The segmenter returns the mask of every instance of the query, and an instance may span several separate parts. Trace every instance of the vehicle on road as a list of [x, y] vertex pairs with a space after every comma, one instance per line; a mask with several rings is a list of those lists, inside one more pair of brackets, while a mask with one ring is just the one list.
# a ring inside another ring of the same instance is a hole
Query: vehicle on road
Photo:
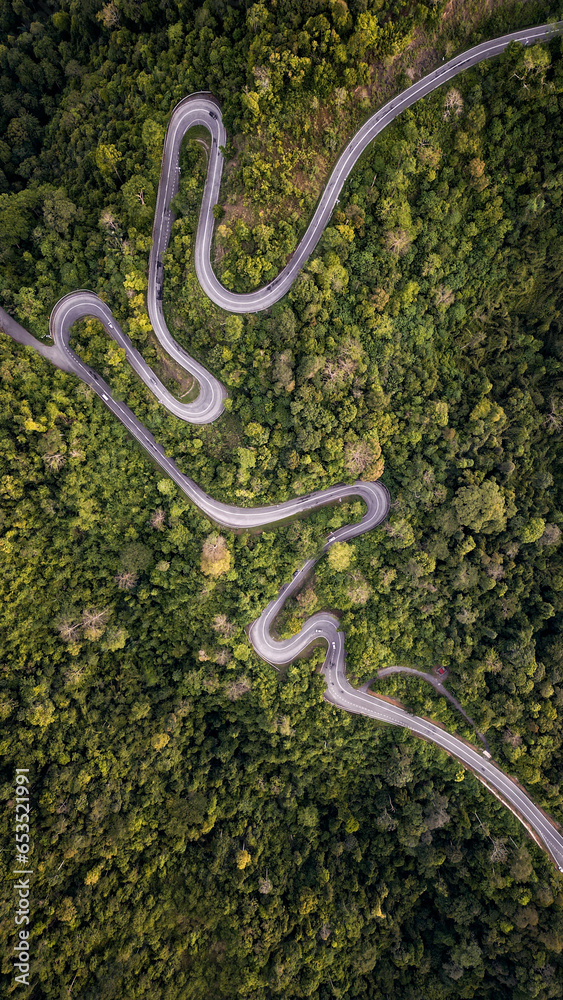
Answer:
[[164, 266], [161, 261], [157, 261], [156, 274], [156, 296], [157, 300], [162, 301], [163, 291]]

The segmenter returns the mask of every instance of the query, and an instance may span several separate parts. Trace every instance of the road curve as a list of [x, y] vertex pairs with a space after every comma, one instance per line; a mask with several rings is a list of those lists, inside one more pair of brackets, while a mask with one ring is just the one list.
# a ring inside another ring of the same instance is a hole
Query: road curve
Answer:
[[[208, 170], [197, 234], [195, 253], [195, 267], [200, 284], [211, 300], [223, 309], [236, 313], [250, 313], [266, 309], [278, 301], [287, 293], [304, 264], [313, 251], [327, 226], [344, 184], [361, 155], [377, 135], [407, 108], [466, 69], [503, 52], [512, 41], [530, 45], [563, 33], [563, 21], [514, 32], [480, 44], [453, 58], [415, 83], [375, 112], [354, 135], [340, 156], [329, 178], [310, 223], [289, 264], [267, 286], [247, 294], [239, 294], [224, 288], [213, 272], [210, 256], [214, 222], [212, 208], [218, 202], [223, 160], [219, 147], [225, 143], [225, 134], [217, 106], [206, 108], [207, 117], [190, 110], [186, 102], [181, 102], [174, 110], [165, 143], [162, 168], [169, 178], [176, 176], [179, 148], [177, 133], [189, 126], [190, 114], [194, 114], [193, 123], [202, 124], [210, 131], [212, 139]], [[164, 244], [157, 252], [163, 254]]]
[[242, 296], [222, 287], [211, 268], [210, 253], [214, 221], [212, 211], [219, 198], [223, 159], [220, 149], [227, 141], [220, 110], [211, 95], [190, 95], [174, 108], [166, 134], [149, 264], [148, 311], [156, 336], [170, 355], [199, 381], [201, 393], [193, 403], [182, 404], [172, 396], [143, 360], [101, 299], [87, 290], [73, 292], [58, 301], [49, 319], [53, 345], [41, 344], [0, 307], [0, 327], [17, 342], [33, 347], [59, 368], [77, 375], [97, 393], [111, 411], [189, 498], [215, 522], [233, 530], [269, 525], [353, 495], [363, 500], [367, 510], [361, 522], [333, 531], [318, 557], [307, 562], [250, 627], [249, 634], [257, 654], [275, 666], [290, 662], [317, 642], [329, 644], [323, 670], [327, 683], [326, 700], [347, 711], [406, 728], [454, 755], [501, 795], [525, 823], [532, 827], [558, 866], [563, 872], [563, 837], [540, 809], [533, 804], [524, 791], [478, 752], [434, 724], [355, 689], [346, 681], [344, 639], [336, 616], [321, 613], [311, 617], [298, 634], [280, 642], [272, 638], [270, 628], [287, 597], [298, 589], [319, 558], [336, 541], [345, 541], [382, 523], [391, 503], [386, 488], [379, 483], [358, 482], [352, 485], [339, 485], [276, 505], [247, 509], [215, 501], [177, 468], [148, 430], [123, 402], [113, 398], [109, 385], [69, 347], [71, 326], [80, 318], [91, 315], [101, 321], [109, 336], [125, 350], [128, 361], [162, 405], [181, 419], [195, 423], [211, 422], [221, 414], [226, 393], [220, 383], [177, 344], [166, 327], [162, 309], [163, 257], [168, 246], [173, 220], [170, 203], [178, 189], [180, 144], [187, 129], [202, 124], [212, 135], [208, 168], [196, 239], [195, 269], [202, 288], [219, 307], [238, 314], [265, 310], [285, 295], [317, 243], [329, 221], [340, 192], [355, 163], [375, 136], [406, 108], [465, 69], [502, 52], [513, 40], [529, 45], [563, 32], [563, 21], [509, 34], [472, 48], [421, 79], [370, 117], [348, 144], [338, 160], [318, 204], [314, 216], [290, 263], [266, 287]]
[[262, 614], [250, 627], [249, 636], [257, 652], [264, 660], [278, 666], [291, 662], [302, 652], [322, 643], [328, 646], [327, 656], [322, 668], [327, 686], [324, 696], [328, 702], [353, 714], [360, 714], [381, 722], [402, 727], [435, 744], [470, 768], [481, 781], [495, 790], [524, 824], [533, 829], [560, 870], [563, 871], [563, 837], [547, 815], [535, 805], [523, 789], [480, 752], [428, 720], [411, 714], [397, 706], [352, 687], [346, 678], [345, 663], [344, 634], [339, 629], [338, 619], [333, 615], [321, 612], [312, 616], [297, 635], [285, 640], [272, 639], [270, 629], [285, 600], [302, 586], [304, 579], [318, 560], [312, 558], [268, 606]]

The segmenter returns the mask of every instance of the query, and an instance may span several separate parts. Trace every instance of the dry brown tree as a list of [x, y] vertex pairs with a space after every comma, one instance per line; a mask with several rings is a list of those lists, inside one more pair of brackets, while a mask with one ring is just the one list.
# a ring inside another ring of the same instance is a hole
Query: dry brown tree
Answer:
[[157, 508], [152, 514], [150, 520], [151, 527], [156, 530], [163, 530], [164, 526], [165, 518], [166, 517], [165, 512], [162, 508]]

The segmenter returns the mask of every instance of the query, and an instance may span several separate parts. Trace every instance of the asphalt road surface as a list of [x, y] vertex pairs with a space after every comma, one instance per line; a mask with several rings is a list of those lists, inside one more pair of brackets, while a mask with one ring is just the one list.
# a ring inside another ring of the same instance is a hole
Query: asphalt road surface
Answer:
[[210, 94], [193, 94], [181, 101], [173, 111], [166, 134], [149, 262], [148, 311], [155, 334], [166, 351], [199, 381], [200, 391], [197, 400], [183, 405], [171, 395], [124, 334], [107, 305], [91, 291], [75, 291], [58, 301], [49, 319], [53, 344], [40, 343], [0, 307], [0, 328], [18, 342], [33, 347], [56, 366], [79, 377], [94, 390], [113, 413], [191, 500], [215, 522], [231, 529], [266, 526], [350, 496], [358, 496], [367, 505], [363, 521], [333, 531], [318, 558], [309, 560], [250, 627], [250, 638], [258, 655], [274, 665], [287, 664], [317, 643], [329, 645], [323, 669], [327, 683], [326, 700], [347, 711], [411, 730], [453, 755], [489, 784], [536, 833], [563, 872], [563, 837], [550, 820], [515, 783], [477, 751], [435, 725], [351, 687], [345, 676], [344, 636], [334, 615], [314, 614], [298, 634], [283, 642], [273, 639], [269, 630], [287, 597], [298, 590], [318, 559], [334, 542], [347, 540], [379, 525], [387, 515], [390, 501], [386, 488], [379, 483], [359, 482], [352, 485], [339, 485], [276, 505], [247, 509], [214, 501], [174, 464], [148, 430], [122, 401], [113, 398], [109, 385], [69, 348], [71, 326], [79, 319], [90, 315], [100, 320], [110, 337], [125, 350], [128, 361], [162, 405], [179, 418], [196, 424], [214, 421], [222, 413], [226, 392], [220, 383], [178, 345], [166, 327], [162, 309], [164, 259], [174, 219], [169, 202], [178, 191], [180, 145], [187, 130], [197, 125], [207, 128], [211, 138], [208, 167], [196, 239], [195, 269], [203, 291], [220, 307], [235, 314], [265, 310], [284, 296], [318, 242], [329, 220], [347, 177], [370, 142], [405, 109], [470, 66], [500, 53], [513, 41], [528, 45], [563, 33], [563, 21], [513, 33], [484, 43], [450, 60], [387, 103], [364, 123], [339, 157], [304, 236], [286, 268], [264, 288], [242, 296], [222, 287], [211, 268], [210, 255], [214, 221], [212, 209], [219, 199], [223, 160], [220, 148], [227, 143], [219, 107]]
[[270, 633], [271, 626], [288, 596], [299, 589], [305, 576], [310, 572], [317, 560], [312, 558], [292, 581], [265, 610], [250, 628], [250, 638], [257, 652], [264, 660], [278, 666], [292, 662], [297, 656], [319, 644], [327, 644], [328, 650], [322, 670], [326, 679], [325, 699], [334, 705], [351, 713], [364, 715], [376, 720], [405, 728], [442, 748], [472, 770], [479, 779], [497, 791], [500, 796], [536, 833], [561, 871], [563, 871], [563, 837], [546, 814], [535, 805], [524, 791], [492, 762], [463, 741], [425, 719], [408, 713], [399, 707], [352, 687], [347, 680], [345, 666], [344, 634], [339, 629], [339, 622], [335, 616], [321, 612], [311, 617], [299, 633], [286, 640], [274, 640]]

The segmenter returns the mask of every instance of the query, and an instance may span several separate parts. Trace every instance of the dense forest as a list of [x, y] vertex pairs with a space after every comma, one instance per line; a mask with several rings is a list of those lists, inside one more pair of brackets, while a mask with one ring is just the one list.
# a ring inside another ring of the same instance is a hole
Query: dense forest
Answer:
[[[563, 996], [563, 879], [510, 813], [454, 760], [406, 733], [337, 711], [322, 700], [321, 651], [279, 673], [256, 658], [244, 630], [332, 529], [362, 516], [361, 503], [342, 504], [261, 533], [220, 533], [150, 461], [88, 388], [4, 336], [0, 337], [2, 633], [3, 996], [18, 995], [12, 968], [15, 768], [31, 768], [31, 997], [190, 999], [348, 997], [360, 1000], [549, 1000]], [[191, 258], [206, 164], [206, 132], [186, 136], [164, 290], [164, 307], [173, 335], [227, 386], [227, 410], [216, 424], [193, 428], [164, 413], [93, 319], [77, 324], [72, 343], [152, 431], [181, 468], [214, 497], [243, 505], [271, 503], [337, 482], [382, 478], [394, 500], [385, 526], [332, 550], [277, 622], [279, 635], [292, 634], [315, 609], [341, 615], [350, 677], [361, 684], [389, 664], [449, 667], [448, 685], [486, 738], [496, 759], [550, 814], [563, 822], [563, 681], [561, 525], [563, 186], [563, 52], [556, 40], [480, 64], [402, 115], [361, 158], [317, 249], [286, 298], [267, 313], [243, 317], [223, 315], [199, 290]], [[30, 4], [0, 1], [0, 303], [28, 329], [47, 341], [49, 312], [60, 295], [83, 286], [98, 292], [169, 387], [187, 400], [198, 388], [160, 352], [146, 314], [147, 263], [165, 127], [174, 104], [188, 92], [208, 88], [220, 99], [229, 139], [214, 249], [216, 271], [227, 286], [243, 292], [273, 277], [294, 249], [339, 150], [368, 112], [442, 59], [481, 39], [563, 15], [559, 3], [369, 0], [244, 3], [119, 0]], [[469, 724], [425, 683], [395, 675], [373, 682], [376, 689], [477, 742]]]

